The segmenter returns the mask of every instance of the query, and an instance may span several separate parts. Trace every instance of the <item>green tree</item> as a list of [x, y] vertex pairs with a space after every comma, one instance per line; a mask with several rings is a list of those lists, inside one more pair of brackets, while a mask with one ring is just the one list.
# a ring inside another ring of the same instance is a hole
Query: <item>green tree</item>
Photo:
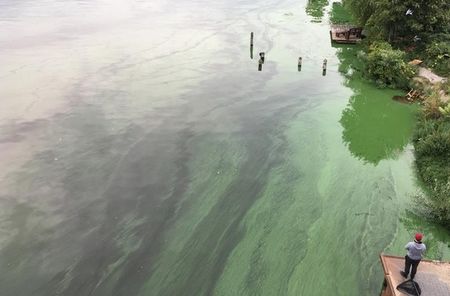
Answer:
[[396, 87], [405, 89], [409, 87], [409, 81], [415, 74], [415, 69], [407, 63], [405, 61], [405, 53], [399, 50], [394, 50], [387, 42], [376, 42], [371, 45], [367, 57], [366, 71], [369, 77], [375, 81], [380, 86]]
[[376, 9], [376, 2], [378, 1], [372, 0], [363, 1], [359, 0], [343, 0], [344, 5], [353, 15], [358, 22], [358, 25], [364, 26], [375, 11]]
[[[444, 32], [450, 31], [450, 1], [446, 0], [349, 0], [345, 0], [345, 4], [358, 21], [360, 25], [364, 26], [373, 38], [387, 40], [391, 41], [400, 36], [413, 36], [417, 35], [422, 38], [420, 35]], [[406, 14], [407, 10], [411, 10], [411, 14]]]

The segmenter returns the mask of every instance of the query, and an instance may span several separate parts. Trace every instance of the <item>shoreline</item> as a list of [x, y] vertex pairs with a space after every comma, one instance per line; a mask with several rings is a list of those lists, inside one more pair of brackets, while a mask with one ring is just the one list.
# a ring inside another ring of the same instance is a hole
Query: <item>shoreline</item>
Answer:
[[[450, 77], [443, 77], [438, 75], [433, 71], [422, 66], [416, 66], [416, 74], [406, 81], [408, 85], [418, 94], [416, 98], [409, 97], [409, 93], [403, 100], [400, 96], [392, 98], [402, 103], [414, 103], [418, 98], [422, 105], [416, 119], [416, 128], [411, 141], [414, 147], [415, 162], [415, 172], [422, 185], [426, 197], [420, 195], [415, 198], [416, 205], [421, 203], [416, 210], [429, 219], [450, 229], [450, 140], [450, 132], [444, 132], [450, 129], [450, 81]], [[352, 18], [351, 12], [342, 4], [334, 4], [330, 20], [336, 19], [345, 22]], [[365, 44], [364, 54], [370, 55], [371, 47]], [[406, 59], [407, 52], [400, 49], [404, 59]], [[366, 80], [376, 83], [375, 79], [367, 77]], [[398, 88], [400, 85], [385, 85], [385, 86]], [[367, 61], [362, 61], [367, 68]], [[393, 52], [397, 49], [389, 48]], [[381, 50], [385, 48], [380, 46]]]

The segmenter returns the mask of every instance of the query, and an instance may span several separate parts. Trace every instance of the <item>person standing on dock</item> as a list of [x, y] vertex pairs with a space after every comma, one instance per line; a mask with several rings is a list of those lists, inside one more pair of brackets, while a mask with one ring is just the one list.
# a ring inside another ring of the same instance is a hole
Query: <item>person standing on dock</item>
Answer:
[[410, 279], [413, 280], [417, 271], [417, 268], [421, 260], [423, 255], [426, 250], [426, 246], [422, 241], [424, 235], [420, 233], [416, 233], [414, 241], [408, 243], [405, 247], [407, 251], [407, 255], [405, 257], [405, 270], [400, 272], [403, 277], [407, 278], [411, 268], [411, 274]]

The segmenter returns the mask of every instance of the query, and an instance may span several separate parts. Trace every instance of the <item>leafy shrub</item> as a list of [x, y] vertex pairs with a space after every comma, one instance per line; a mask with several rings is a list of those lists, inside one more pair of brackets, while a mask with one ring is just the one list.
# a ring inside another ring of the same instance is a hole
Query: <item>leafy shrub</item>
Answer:
[[[450, 158], [450, 121], [448, 118], [430, 119], [423, 117], [418, 122], [418, 124], [414, 138], [415, 148], [417, 156], [444, 156]], [[450, 165], [450, 163], [446, 165]]]
[[429, 135], [428, 135], [417, 143], [417, 155], [422, 156], [426, 156], [430, 155], [437, 156], [446, 155], [450, 149], [450, 134], [448, 133], [436, 131]]
[[450, 230], [450, 202], [447, 197], [450, 195], [450, 183], [447, 183], [446, 187], [440, 193], [436, 193], [432, 191], [427, 190], [428, 196], [433, 196], [433, 198], [430, 198], [421, 194], [416, 196], [416, 209], [418, 209], [422, 215], [429, 219], [438, 222]]
[[443, 75], [450, 75], [450, 43], [445, 41], [439, 42], [433, 42], [427, 46], [425, 51], [426, 53], [426, 60], [427, 65], [433, 69], [436, 73]]
[[428, 34], [424, 35], [426, 42], [430, 44], [431, 43], [436, 42], [434, 43], [443, 42], [450, 42], [450, 34], [448, 33], [441, 32], [441, 33]]
[[434, 118], [436, 119], [442, 116], [442, 114], [440, 110], [440, 108], [443, 104], [441, 100], [440, 101], [440, 97], [439, 93], [435, 92], [428, 96], [427, 97], [423, 103], [423, 113], [426, 118], [431, 119], [429, 118]]
[[442, 107], [439, 107], [439, 110], [442, 115], [448, 117], [450, 117], [450, 103], [448, 103], [448, 104]]
[[375, 42], [369, 48], [369, 52], [367, 58], [367, 62], [366, 71], [369, 77], [377, 82], [378, 85], [396, 88], [401, 88], [405, 89], [409, 88], [409, 82], [415, 74], [415, 68], [405, 62], [405, 53], [399, 50], [394, 50], [387, 42]]
[[450, 93], [450, 79], [448, 79], [444, 81], [441, 85], [442, 90], [444, 90], [444, 91], [448, 96]]
[[421, 198], [421, 202], [428, 208], [430, 215], [446, 226], [450, 226], [450, 119], [443, 117], [436, 119], [428, 119], [423, 115], [418, 122], [413, 141], [415, 149], [416, 162], [419, 178], [424, 182], [425, 188], [428, 193], [429, 199]]

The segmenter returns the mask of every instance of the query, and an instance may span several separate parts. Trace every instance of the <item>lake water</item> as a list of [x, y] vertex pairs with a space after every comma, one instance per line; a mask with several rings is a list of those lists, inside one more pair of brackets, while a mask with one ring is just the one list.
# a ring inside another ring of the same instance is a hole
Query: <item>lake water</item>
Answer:
[[[1, 296], [166, 295], [379, 295], [383, 278], [378, 256], [382, 252], [404, 255], [403, 247], [416, 231], [424, 231], [429, 258], [450, 259], [449, 233], [411, 213], [413, 197], [419, 190], [414, 173], [412, 146], [408, 143], [413, 130], [415, 107], [394, 102], [391, 97], [402, 92], [378, 89], [361, 79], [356, 59], [358, 47], [330, 45], [327, 14], [308, 5], [306, 0], [225, 1], [179, 0], [52, 0], [22, 1], [0, 0], [0, 210], [0, 276]], [[267, 53], [263, 70], [258, 72], [258, 52]], [[255, 33], [254, 58], [250, 59], [250, 31]], [[328, 60], [327, 74], [322, 76], [322, 59]], [[303, 58], [301, 73], [296, 67], [299, 56]]]

